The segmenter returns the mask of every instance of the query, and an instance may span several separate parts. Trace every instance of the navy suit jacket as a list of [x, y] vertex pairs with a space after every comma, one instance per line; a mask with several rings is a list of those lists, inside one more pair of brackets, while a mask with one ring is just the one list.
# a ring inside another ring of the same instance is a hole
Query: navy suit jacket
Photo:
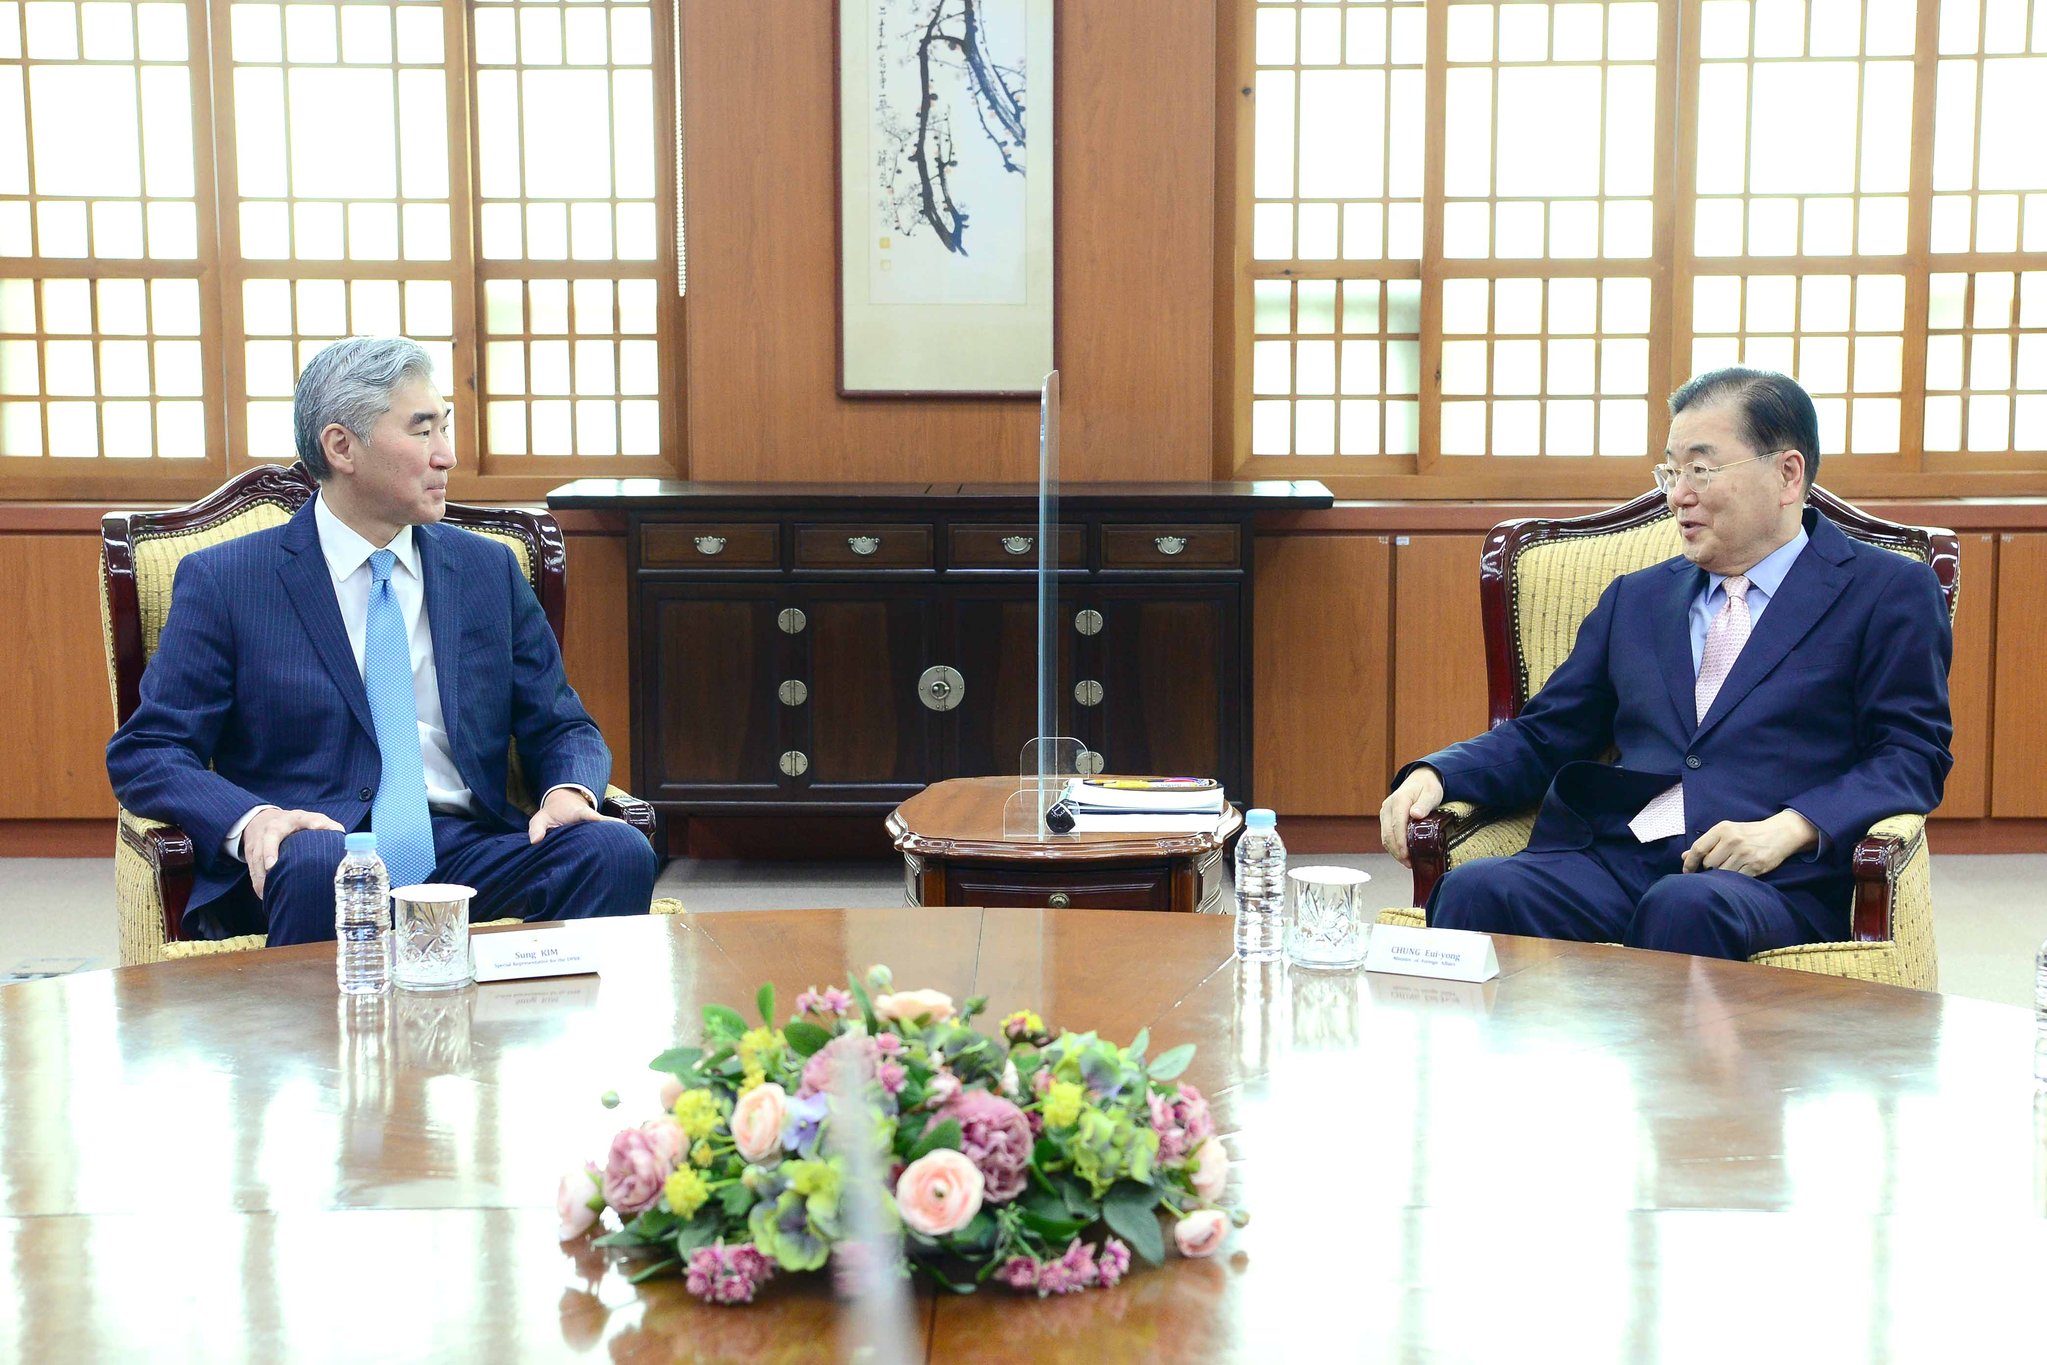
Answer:
[[[239, 882], [246, 868], [223, 849], [230, 828], [261, 803], [322, 812], [349, 831], [365, 827], [382, 768], [370, 711], [308, 502], [288, 523], [188, 554], [179, 562], [168, 620], [141, 682], [139, 707], [108, 744], [111, 786], [124, 809], [181, 826], [194, 840], [197, 870], [192, 908], [209, 903]], [[508, 546], [458, 528], [424, 524], [414, 528], [443, 711], [454, 762], [475, 800], [475, 819], [508, 832], [525, 829], [527, 815], [507, 800], [508, 749], [516, 740], [524, 776], [535, 794], [568, 782], [602, 794], [611, 768], [610, 752], [564, 674], [560, 651], [530, 585]]]
[[1805, 816], [1823, 835], [1818, 852], [1789, 859], [1763, 879], [1788, 893], [1810, 895], [1832, 917], [1847, 910], [1853, 846], [1883, 817], [1934, 810], [1952, 762], [1947, 676], [1953, 641], [1938, 581], [1926, 564], [1849, 538], [1814, 508], [1803, 514], [1810, 539], [1766, 608], [1703, 721], [1698, 720], [1687, 611], [1708, 576], [1682, 557], [1617, 578], [1582, 624], [1571, 654], [1514, 719], [1408, 766], [1396, 782], [1422, 763], [1440, 773], [1447, 798], [1509, 809], [1543, 801], [1529, 847], [1533, 850], [1583, 849], [1599, 836], [1633, 839], [1625, 825], [1658, 791], [1682, 781], [1688, 841], [1723, 821], [1756, 821], [1790, 808]]

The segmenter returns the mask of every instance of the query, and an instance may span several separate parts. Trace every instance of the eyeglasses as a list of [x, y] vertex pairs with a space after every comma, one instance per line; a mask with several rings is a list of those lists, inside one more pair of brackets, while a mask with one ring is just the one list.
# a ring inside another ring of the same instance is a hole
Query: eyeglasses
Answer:
[[1785, 452], [1773, 451], [1711, 467], [1698, 461], [1679, 468], [1666, 464], [1658, 464], [1652, 470], [1658, 491], [1667, 496], [1680, 484], [1702, 493], [1709, 487], [1715, 474], [1725, 469], [1774, 457]]

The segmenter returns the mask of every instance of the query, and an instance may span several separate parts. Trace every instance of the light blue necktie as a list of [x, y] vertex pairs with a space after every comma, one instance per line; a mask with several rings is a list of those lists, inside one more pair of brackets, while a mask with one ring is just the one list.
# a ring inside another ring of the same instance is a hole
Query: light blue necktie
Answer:
[[426, 797], [417, 710], [407, 634], [402, 611], [391, 583], [396, 555], [388, 549], [374, 551], [369, 559], [373, 576], [366, 618], [364, 657], [364, 681], [381, 757], [381, 779], [372, 806], [372, 827], [393, 888], [426, 882], [433, 872], [436, 858]]

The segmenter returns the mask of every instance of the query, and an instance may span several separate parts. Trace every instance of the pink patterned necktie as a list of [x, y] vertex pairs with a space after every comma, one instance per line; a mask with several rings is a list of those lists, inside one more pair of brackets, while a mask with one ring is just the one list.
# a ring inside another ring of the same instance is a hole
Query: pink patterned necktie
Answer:
[[[1751, 633], [1751, 613], [1745, 596], [1751, 584], [1744, 574], [1724, 579], [1725, 603], [1707, 630], [1695, 687], [1696, 721], [1703, 721]], [[1678, 782], [1655, 797], [1630, 822], [1629, 828], [1644, 844], [1686, 832], [1682, 782]]]

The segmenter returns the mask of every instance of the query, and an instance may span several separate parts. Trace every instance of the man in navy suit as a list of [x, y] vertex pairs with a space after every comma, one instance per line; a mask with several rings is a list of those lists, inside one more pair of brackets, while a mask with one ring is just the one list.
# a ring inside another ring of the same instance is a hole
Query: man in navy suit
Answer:
[[[141, 684], [140, 706], [108, 745], [109, 778], [124, 808], [179, 825], [193, 837], [198, 873], [185, 924], [202, 938], [264, 931], [273, 945], [334, 938], [333, 879], [347, 831], [375, 828], [394, 881], [453, 881], [476, 889], [473, 917], [543, 919], [647, 912], [658, 863], [644, 835], [596, 809], [611, 768], [610, 752], [565, 677], [559, 650], [526, 577], [505, 545], [441, 525], [453, 455], [449, 409], [432, 383], [428, 354], [406, 338], [352, 338], [326, 347], [304, 368], [294, 398], [298, 453], [321, 489], [287, 524], [187, 554], [177, 570], [169, 619]], [[516, 740], [523, 774], [543, 801], [530, 818], [507, 799], [508, 750]]]
[[1804, 500], [1819, 465], [1817, 418], [1810, 398], [1796, 382], [1775, 373], [1730, 368], [1696, 377], [1674, 394], [1666, 462], [1655, 470], [1683, 535], [1683, 556], [1615, 580], [1582, 625], [1571, 654], [1514, 720], [1404, 767], [1380, 813], [1384, 847], [1406, 863], [1406, 823], [1449, 799], [1512, 809], [1543, 799], [1528, 849], [1511, 857], [1473, 860], [1438, 881], [1427, 911], [1431, 925], [1636, 946], [1736, 959], [1782, 946], [1847, 938], [1852, 895], [1851, 851], [1878, 819], [1935, 808], [1952, 762], [1947, 677], [1952, 643], [1942, 592], [1926, 564], [1851, 540]]

